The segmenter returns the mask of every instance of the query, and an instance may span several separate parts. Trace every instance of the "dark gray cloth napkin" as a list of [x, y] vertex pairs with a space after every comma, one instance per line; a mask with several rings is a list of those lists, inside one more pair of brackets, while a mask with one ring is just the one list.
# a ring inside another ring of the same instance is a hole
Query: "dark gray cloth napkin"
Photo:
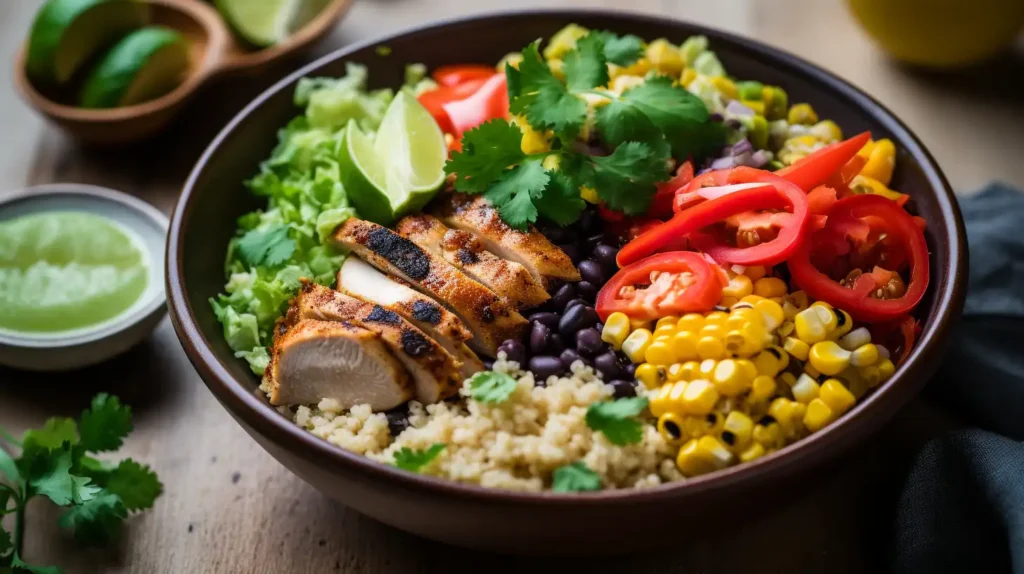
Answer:
[[970, 278], [964, 314], [939, 374], [930, 385], [929, 394], [947, 408], [962, 416], [978, 429], [959, 431], [929, 442], [916, 457], [900, 498], [891, 558], [893, 571], [898, 574], [971, 573], [1024, 573], [1024, 442], [1024, 380], [1024, 192], [994, 183], [978, 195], [959, 200], [967, 227], [970, 255]]

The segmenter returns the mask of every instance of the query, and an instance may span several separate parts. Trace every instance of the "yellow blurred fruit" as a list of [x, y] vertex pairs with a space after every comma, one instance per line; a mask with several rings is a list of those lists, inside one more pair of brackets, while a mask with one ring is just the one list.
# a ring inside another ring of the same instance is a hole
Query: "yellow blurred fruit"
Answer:
[[971, 64], [994, 55], [1009, 46], [1024, 26], [1024, 0], [848, 0], [852, 12], [871, 37], [887, 52], [896, 59], [913, 64], [934, 67], [953, 67]]

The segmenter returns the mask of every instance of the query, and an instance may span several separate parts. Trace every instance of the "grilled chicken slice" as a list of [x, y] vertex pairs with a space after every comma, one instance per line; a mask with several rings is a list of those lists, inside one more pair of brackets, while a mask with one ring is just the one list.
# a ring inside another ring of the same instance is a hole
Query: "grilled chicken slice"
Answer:
[[314, 404], [325, 398], [335, 399], [345, 408], [367, 403], [374, 411], [389, 410], [412, 399], [414, 389], [408, 374], [401, 364], [389, 351], [378, 334], [347, 321], [331, 322], [312, 320], [302, 320], [290, 326], [283, 323], [279, 325], [272, 352], [272, 357], [264, 376], [263, 388], [267, 390], [272, 405], [293, 405]]
[[465, 231], [450, 229], [433, 216], [419, 214], [405, 217], [396, 225], [396, 231], [424, 249], [441, 257], [473, 279], [483, 284], [514, 305], [520, 308], [535, 307], [550, 298], [549, 294], [524, 266], [498, 257], [484, 248], [474, 235]]
[[484, 364], [465, 343], [472, 335], [455, 315], [433, 300], [394, 278], [386, 275], [357, 257], [352, 256], [345, 259], [337, 275], [337, 290], [345, 294], [396, 313], [414, 325], [440, 344], [462, 363], [460, 370], [462, 378], [467, 378], [485, 369]]
[[295, 302], [300, 318], [330, 321], [351, 321], [380, 335], [385, 344], [411, 375], [416, 387], [416, 399], [425, 404], [431, 404], [447, 398], [456, 392], [461, 382], [459, 371], [460, 364], [453, 356], [436, 342], [396, 313], [362, 301], [314, 283], [305, 283]]
[[496, 209], [482, 197], [456, 193], [452, 193], [435, 201], [435, 214], [449, 227], [469, 232], [478, 237], [485, 249], [502, 258], [522, 264], [547, 289], [551, 290], [556, 280], [576, 282], [582, 278], [567, 254], [553, 244], [533, 227], [524, 232], [513, 229], [502, 221]]
[[352, 217], [338, 228], [333, 237], [334, 245], [351, 251], [378, 269], [401, 278], [447, 307], [468, 326], [473, 335], [470, 345], [476, 351], [492, 357], [496, 355], [498, 344], [507, 339], [518, 339], [527, 326], [526, 319], [493, 292], [456, 269], [440, 258], [427, 252], [409, 240], [382, 226]]

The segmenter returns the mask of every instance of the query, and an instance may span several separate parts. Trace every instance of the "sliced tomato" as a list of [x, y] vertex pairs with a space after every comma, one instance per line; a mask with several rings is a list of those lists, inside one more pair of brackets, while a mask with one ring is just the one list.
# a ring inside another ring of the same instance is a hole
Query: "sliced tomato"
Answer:
[[451, 101], [443, 103], [442, 107], [452, 124], [452, 134], [456, 140], [461, 140], [463, 133], [492, 119], [508, 117], [509, 104], [505, 74], [492, 74], [477, 90], [464, 99]]
[[487, 79], [496, 73], [496, 69], [492, 66], [472, 64], [463, 64], [459, 65], [442, 66], [435, 69], [431, 75], [436, 82], [442, 86], [456, 86], [472, 80], [483, 79]]
[[[824, 301], [847, 312], [856, 320], [870, 323], [890, 321], [908, 313], [923, 299], [929, 280], [929, 264], [927, 244], [922, 231], [907, 212], [890, 200], [877, 195], [863, 194], [838, 200], [829, 213], [825, 228], [813, 234], [797, 248], [787, 262], [794, 283], [814, 299]], [[845, 242], [852, 262], [864, 265], [864, 261], [856, 261], [854, 248], [865, 247], [874, 255], [879, 246], [890, 259], [909, 262], [909, 280], [902, 295], [891, 299], [875, 298], [881, 276], [875, 274], [874, 269], [842, 284], [821, 270], [824, 265], [831, 264], [837, 254], [832, 251]], [[865, 225], [870, 232], [862, 246], [852, 238], [852, 232], [861, 233]], [[880, 237], [873, 239], [872, 232], [880, 229], [884, 231], [884, 243]], [[864, 225], [852, 225], [859, 219]]]
[[453, 124], [443, 106], [447, 103], [464, 99], [470, 96], [478, 90], [486, 83], [487, 78], [473, 80], [454, 86], [441, 86], [435, 89], [424, 92], [417, 97], [418, 101], [426, 108], [441, 128], [444, 133], [453, 133]]
[[690, 312], [708, 312], [721, 300], [722, 284], [718, 274], [701, 254], [688, 251], [673, 251], [650, 256], [621, 269], [606, 283], [597, 296], [596, 310], [603, 322], [612, 312], [622, 312], [631, 318], [649, 320], [671, 315], [679, 315]]
[[871, 138], [870, 132], [864, 132], [844, 141], [835, 143], [820, 149], [804, 158], [774, 173], [779, 176], [795, 184], [803, 190], [808, 191], [828, 182], [830, 178], [850, 162]]

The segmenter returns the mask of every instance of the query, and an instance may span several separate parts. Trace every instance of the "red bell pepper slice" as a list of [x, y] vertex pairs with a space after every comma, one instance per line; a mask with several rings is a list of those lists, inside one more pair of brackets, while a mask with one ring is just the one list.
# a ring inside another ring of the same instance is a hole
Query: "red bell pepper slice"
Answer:
[[829, 145], [820, 149], [791, 165], [785, 167], [774, 173], [795, 184], [803, 190], [808, 191], [828, 182], [829, 178], [841, 170], [871, 138], [870, 132], [864, 132], [846, 140]]
[[914, 317], [907, 315], [889, 322], [872, 324], [871, 329], [872, 342], [885, 346], [892, 354], [891, 360], [898, 366], [904, 363], [913, 349], [921, 330], [921, 325]]
[[452, 128], [451, 132], [456, 140], [461, 140], [463, 133], [492, 119], [508, 117], [509, 104], [505, 74], [492, 74], [476, 91], [464, 99], [446, 102], [441, 106], [451, 122]]
[[471, 80], [483, 79], [487, 79], [496, 73], [496, 69], [492, 66], [473, 64], [462, 64], [458, 65], [442, 66], [435, 69], [431, 75], [436, 82], [442, 86], [456, 86]]
[[[929, 264], [927, 244], [923, 232], [908, 213], [890, 200], [877, 195], [861, 194], [839, 200], [830, 211], [825, 228], [809, 237], [793, 254], [787, 262], [793, 281], [813, 299], [824, 301], [847, 312], [856, 320], [869, 323], [890, 321], [910, 312], [924, 296], [929, 280]], [[812, 261], [812, 256], [819, 246], [835, 245], [837, 239], [846, 240], [852, 232], [841, 226], [841, 222], [870, 219], [877, 218], [886, 229], [886, 241], [890, 241], [900, 257], [909, 257], [910, 277], [905, 294], [897, 299], [877, 299], [870, 297], [877, 287], [876, 277], [865, 273], [850, 287], [844, 286], [819, 270]]]
[[692, 162], [686, 160], [677, 170], [675, 175], [669, 180], [657, 185], [657, 189], [647, 213], [649, 217], [663, 218], [671, 216], [673, 211], [677, 211], [674, 207], [674, 199], [679, 190], [688, 184], [694, 177], [694, 170]]
[[813, 189], [808, 195], [808, 205], [810, 213], [814, 215], [826, 215], [838, 199], [836, 189], [826, 186], [820, 186]]
[[443, 86], [421, 93], [417, 98], [421, 105], [425, 107], [441, 128], [444, 133], [453, 133], [453, 126], [451, 120], [443, 107], [445, 103], [465, 99], [480, 89], [486, 83], [487, 77], [468, 81], [454, 86]]
[[604, 322], [612, 312], [622, 312], [634, 319], [648, 320], [670, 315], [679, 315], [690, 312], [708, 312], [720, 301], [723, 286], [718, 274], [701, 254], [688, 251], [675, 251], [656, 254], [636, 262], [618, 271], [605, 285], [598, 294], [595, 309]]

